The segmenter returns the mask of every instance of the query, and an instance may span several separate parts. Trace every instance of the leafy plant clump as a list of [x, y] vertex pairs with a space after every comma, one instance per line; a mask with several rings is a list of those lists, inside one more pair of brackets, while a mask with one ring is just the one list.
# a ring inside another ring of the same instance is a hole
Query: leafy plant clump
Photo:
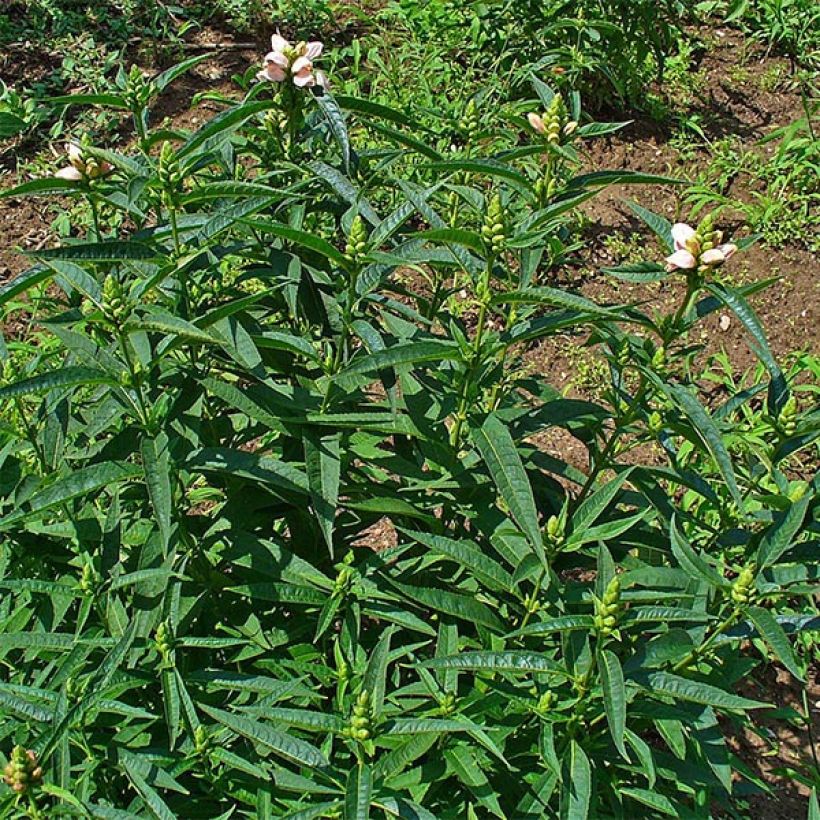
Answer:
[[[563, 817], [708, 816], [754, 779], [724, 743], [721, 720], [743, 727], [770, 705], [739, 692], [755, 669], [775, 658], [801, 681], [813, 654], [809, 641], [793, 647], [789, 636], [816, 633], [816, 478], [799, 476], [815, 449], [820, 419], [779, 367], [746, 297], [762, 286], [731, 287], [720, 278], [741, 243], [727, 243], [709, 217], [693, 228], [639, 210], [670, 256], [610, 270], [624, 279], [681, 281], [685, 292], [671, 315], [649, 316], [636, 304], [599, 304], [549, 283], [576, 243], [572, 212], [609, 184], [675, 182], [623, 171], [578, 172], [582, 143], [620, 126], [585, 121], [578, 94], [563, 97], [532, 76], [536, 99], [500, 118], [469, 102], [453, 149], [402, 111], [326, 90], [320, 43], [289, 43], [278, 36], [257, 81], [242, 99], [193, 132], [154, 129], [150, 114], [157, 95], [200, 57], [151, 78], [122, 70], [111, 94], [61, 101], [105, 105], [131, 116], [136, 137], [128, 154], [78, 143], [56, 176], [28, 181], [3, 195], [60, 196], [87, 203], [90, 229], [56, 248], [33, 252], [33, 267], [0, 289], [8, 336], [2, 345], [0, 456], [0, 747], [6, 755], [0, 813], [12, 817]], [[690, 330], [716, 309], [732, 311], [749, 334], [765, 375], [716, 403], [700, 387]], [[560, 334], [586, 334], [608, 365], [595, 402], [566, 398], [522, 362], [529, 347]], [[740, 423], [755, 430], [754, 446], [735, 446]], [[537, 446], [544, 433], [563, 442], [556, 457]]]

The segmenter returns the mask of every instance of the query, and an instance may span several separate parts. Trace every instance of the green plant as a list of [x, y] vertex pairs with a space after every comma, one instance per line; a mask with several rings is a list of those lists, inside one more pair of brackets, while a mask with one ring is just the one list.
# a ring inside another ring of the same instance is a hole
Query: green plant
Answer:
[[[674, 314], [652, 318], [633, 305], [602, 305], [549, 284], [573, 210], [609, 185], [676, 181], [627, 171], [578, 172], [578, 142], [619, 129], [619, 124], [584, 122], [578, 94], [566, 99], [535, 78], [536, 102], [496, 117], [465, 99], [459, 105], [461, 137], [451, 150], [403, 110], [292, 84], [310, 47], [283, 48], [282, 82], [244, 82], [248, 94], [192, 133], [152, 128], [152, 101], [199, 57], [152, 78], [124, 69], [104, 97], [70, 97], [59, 103], [106, 105], [132, 116], [136, 142], [128, 154], [81, 144], [58, 177], [36, 179], [1, 195], [70, 196], [89, 208], [88, 235], [33, 254], [35, 266], [0, 290], [0, 306], [46, 290], [24, 341], [2, 345], [0, 456], [0, 659], [0, 728], [9, 760], [0, 811], [24, 816], [349, 817], [601, 817], [654, 813], [705, 817], [733, 794], [733, 761], [721, 734], [719, 715], [742, 721], [767, 704], [737, 695], [734, 687], [760, 662], [742, 646], [751, 637], [802, 681], [807, 671], [786, 636], [814, 627], [816, 479], [794, 487], [788, 465], [817, 443], [818, 412], [798, 404], [745, 297], [756, 290], [723, 285], [719, 266], [733, 252], [709, 220], [688, 231], [638, 209], [676, 261], [677, 273], [648, 260], [609, 271], [630, 281], [680, 276], [686, 291]], [[752, 336], [767, 378], [714, 409], [702, 404], [688, 334], [717, 308], [732, 310]], [[589, 333], [609, 371], [599, 402], [570, 400], [517, 363], [529, 344], [565, 332]], [[770, 427], [742, 459], [731, 456], [737, 416], [765, 391]], [[587, 456], [586, 470], [539, 451], [530, 440], [550, 428], [574, 437]], [[378, 522], [388, 522], [398, 542], [382, 552], [360, 541]], [[474, 321], [445, 310], [449, 297], [464, 290], [476, 304]], [[634, 453], [651, 441], [663, 449], [668, 465], [642, 464]], [[112, 233], [103, 209], [119, 210], [128, 229]]]
[[820, 11], [811, 0], [734, 0], [726, 5], [727, 21], [740, 21], [753, 37], [766, 43], [769, 50], [777, 50], [789, 57], [793, 68], [798, 65], [816, 66], [820, 53], [820, 39], [818, 35], [818, 22], [820, 18]]
[[[780, 247], [789, 242], [801, 242], [811, 249], [815, 248], [818, 222], [816, 214], [820, 196], [817, 185], [818, 171], [818, 144], [812, 128], [813, 109], [809, 108], [805, 116], [791, 125], [776, 129], [760, 141], [754, 149], [746, 150], [732, 137], [710, 144], [712, 155], [711, 164], [701, 173], [699, 181], [685, 192], [685, 200], [692, 205], [696, 213], [707, 206], [739, 212], [752, 230], [761, 234], [770, 246]], [[752, 187], [749, 197], [742, 199], [733, 195], [732, 186], [739, 177]]]

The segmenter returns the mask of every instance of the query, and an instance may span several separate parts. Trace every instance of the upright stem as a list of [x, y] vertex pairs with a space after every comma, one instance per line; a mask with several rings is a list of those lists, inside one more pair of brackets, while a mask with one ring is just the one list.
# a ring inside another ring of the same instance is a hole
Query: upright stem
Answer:
[[673, 672], [677, 673], [686, 669], [708, 651], [716, 639], [734, 624], [740, 614], [740, 610], [734, 608], [731, 613], [711, 634], [704, 643], [699, 646], [693, 648], [684, 658], [673, 667]]
[[454, 425], [451, 432], [451, 442], [454, 447], [460, 447], [463, 431], [463, 426], [466, 421], [470, 387], [474, 370], [479, 357], [486, 323], [488, 306], [491, 295], [489, 284], [494, 258], [491, 254], [487, 261], [480, 285], [481, 299], [477, 326], [469, 361], [467, 365], [461, 385], [459, 403]]
[[100, 226], [99, 211], [95, 196], [93, 193], [89, 193], [87, 198], [89, 202], [92, 214], [92, 219], [96, 241], [102, 241], [102, 236]]

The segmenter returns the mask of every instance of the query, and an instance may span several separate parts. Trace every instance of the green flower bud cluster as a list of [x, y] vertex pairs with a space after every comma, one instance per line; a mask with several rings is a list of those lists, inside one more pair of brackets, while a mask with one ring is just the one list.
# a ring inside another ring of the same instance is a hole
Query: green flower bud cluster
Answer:
[[128, 106], [131, 111], [138, 110], [146, 105], [150, 99], [151, 95], [151, 86], [146, 80], [141, 69], [136, 65], [132, 65], [126, 80], [123, 96]]
[[128, 316], [131, 309], [126, 296], [124, 286], [112, 275], [107, 275], [103, 283], [102, 292], [102, 306], [105, 317], [115, 326], [120, 326]]
[[442, 716], [448, 717], [456, 712], [456, 695], [452, 692], [446, 692], [439, 701], [439, 711]]
[[352, 739], [362, 742], [371, 739], [372, 723], [372, 710], [370, 700], [369, 692], [363, 689], [359, 694], [353, 706], [352, 713], [347, 733]]
[[203, 757], [207, 756], [212, 744], [210, 735], [207, 728], [201, 724], [196, 727], [194, 734], [194, 749], [197, 756]]
[[163, 621], [159, 623], [155, 632], [154, 643], [156, 649], [162, 657], [163, 661], [167, 661], [170, 654], [174, 646], [174, 641], [172, 631], [168, 621]]
[[784, 436], [789, 437], [793, 436], [797, 428], [797, 420], [799, 413], [797, 401], [795, 396], [791, 395], [784, 405], [779, 414], [777, 420], [777, 426]]
[[42, 779], [43, 771], [33, 750], [25, 750], [22, 746], [18, 745], [13, 748], [9, 762], [4, 769], [4, 782], [18, 795], [24, 794], [37, 786]]
[[551, 553], [557, 552], [563, 544], [565, 539], [564, 526], [558, 516], [552, 515], [547, 519], [546, 530], [546, 541]]
[[166, 204], [174, 204], [182, 182], [182, 172], [177, 155], [176, 150], [171, 142], [165, 141], [162, 146], [159, 158], [157, 174], [163, 190], [163, 198]]
[[92, 563], [89, 561], [83, 562], [79, 583], [79, 588], [84, 595], [92, 595], [95, 591], [99, 582], [99, 578]]
[[534, 130], [545, 138], [547, 142], [553, 145], [558, 145], [566, 138], [570, 137], [578, 128], [578, 123], [570, 118], [563, 97], [556, 93], [546, 111], [542, 115], [534, 114], [529, 115], [529, 121]]
[[477, 105], [475, 99], [470, 99], [465, 107], [463, 114], [458, 124], [458, 128], [462, 135], [468, 140], [478, 132], [480, 125]]
[[0, 366], [0, 387], [3, 387], [14, 382], [16, 378], [15, 369], [11, 358], [6, 358]]
[[602, 600], [596, 603], [596, 613], [594, 619], [594, 625], [599, 634], [603, 637], [609, 636], [617, 627], [619, 617], [624, 609], [620, 600], [621, 592], [621, 585], [618, 577], [614, 577], [607, 586]]
[[345, 248], [345, 255], [348, 260], [354, 263], [359, 264], [366, 254], [368, 247], [368, 238], [366, 226], [361, 216], [357, 214], [352, 221]]
[[653, 370], [659, 374], [665, 373], [667, 362], [667, 353], [664, 346], [660, 346], [654, 350], [650, 363]]
[[459, 223], [460, 211], [460, 197], [456, 191], [451, 191], [448, 196], [448, 222], [451, 227], [457, 227]]
[[238, 283], [238, 288], [244, 293], [251, 295], [256, 295], [266, 290], [267, 286], [262, 280], [256, 277], [248, 277]]
[[754, 586], [756, 571], [756, 565], [753, 563], [742, 569], [732, 586], [731, 593], [732, 601], [738, 606], [748, 605], [754, 596]]
[[652, 435], [656, 436], [660, 434], [664, 427], [664, 419], [660, 412], [654, 409], [650, 414], [647, 420], [647, 425], [649, 430]]
[[84, 697], [88, 682], [88, 677], [84, 680], [80, 680], [72, 676], [67, 679], [66, 684], [66, 696], [69, 701], [73, 703], [77, 703]]
[[549, 712], [555, 705], [557, 703], [558, 697], [552, 690], [548, 690], [540, 695], [536, 708], [536, 711], [543, 713]]
[[543, 203], [548, 201], [554, 197], [557, 190], [557, 186], [556, 181], [552, 175], [545, 172], [535, 183], [534, 189], [537, 198], [539, 202]]
[[123, 370], [120, 375], [120, 383], [123, 387], [133, 389], [138, 388], [142, 382], [147, 372], [145, 367], [140, 360], [136, 359], [133, 363], [133, 372], [128, 370]]
[[482, 225], [481, 233], [489, 252], [497, 254], [503, 251], [506, 240], [504, 221], [504, 211], [500, 195], [497, 194], [492, 196], [488, 204], [483, 226]]
[[354, 579], [354, 572], [351, 567], [345, 565], [340, 568], [334, 583], [333, 595], [343, 597], [349, 593]]

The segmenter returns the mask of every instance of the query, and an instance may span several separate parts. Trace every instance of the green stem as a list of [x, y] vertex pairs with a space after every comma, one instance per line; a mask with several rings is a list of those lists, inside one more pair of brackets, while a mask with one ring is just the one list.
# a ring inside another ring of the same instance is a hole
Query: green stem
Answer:
[[[531, 598], [533, 604], [539, 593], [546, 573], [546, 569], [543, 569], [536, 580]], [[528, 607], [519, 627], [519, 630], [523, 630], [527, 625], [535, 610], [529, 607]]]
[[139, 420], [144, 429], [150, 430], [149, 418], [150, 418], [141, 389], [137, 381], [137, 375], [128, 345], [128, 341], [125, 333], [120, 328], [116, 328], [116, 332], [119, 343], [134, 386], [134, 390], [137, 396], [138, 406]]
[[89, 202], [92, 214], [92, 219], [96, 241], [102, 241], [102, 236], [100, 227], [99, 212], [95, 196], [93, 193], [89, 193], [87, 197]]
[[490, 296], [489, 282], [490, 272], [492, 268], [492, 256], [487, 260], [487, 266], [481, 282], [482, 292], [478, 321], [469, 361], [466, 368], [460, 389], [459, 404], [454, 425], [451, 432], [451, 442], [454, 448], [460, 448], [463, 432], [463, 428], [466, 421], [470, 386], [472, 378], [480, 352], [485, 327]]
[[704, 643], [699, 646], [695, 647], [679, 662], [674, 666], [672, 671], [676, 673], [680, 672], [686, 669], [707, 652], [717, 638], [733, 625], [741, 614], [740, 609], [734, 608], [731, 613], [711, 634]]
[[175, 206], [169, 203], [168, 210], [169, 221], [171, 226], [174, 245], [175, 258], [179, 258], [181, 255], [181, 245]]

